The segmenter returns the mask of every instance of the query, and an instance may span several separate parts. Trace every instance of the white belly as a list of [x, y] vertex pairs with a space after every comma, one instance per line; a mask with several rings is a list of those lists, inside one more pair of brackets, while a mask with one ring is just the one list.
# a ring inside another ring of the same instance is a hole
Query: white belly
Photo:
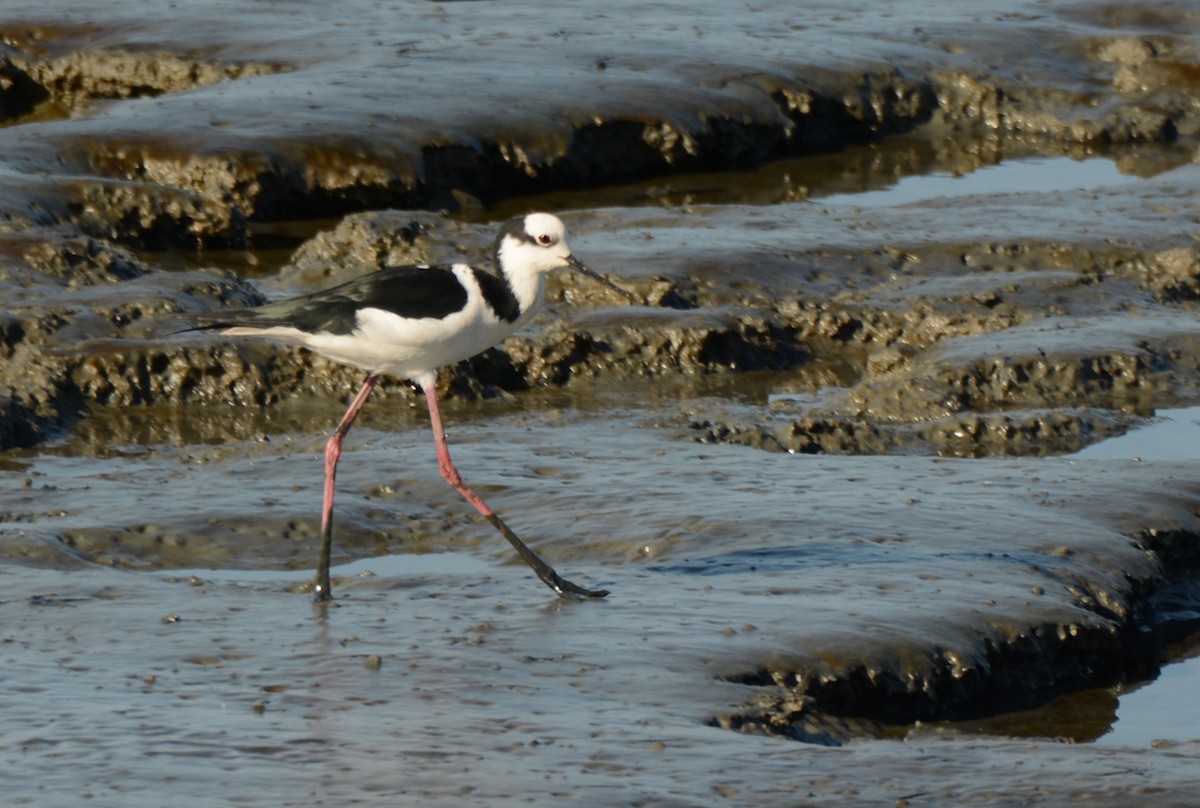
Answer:
[[438, 369], [476, 355], [501, 342], [528, 321], [544, 300], [544, 287], [540, 276], [529, 291], [532, 299], [522, 301], [522, 314], [512, 323], [499, 319], [484, 300], [469, 267], [456, 267], [455, 272], [469, 293], [465, 307], [442, 318], [405, 318], [381, 308], [368, 307], [358, 311], [356, 328], [350, 334], [308, 333], [297, 328], [282, 326], [264, 328], [236, 327], [225, 330], [224, 334], [273, 337], [304, 346], [327, 359], [371, 372], [419, 381]]
[[299, 342], [319, 354], [334, 361], [367, 370], [405, 378], [413, 378], [473, 356], [502, 341], [522, 324], [521, 320], [511, 324], [497, 319], [485, 311], [474, 311], [470, 307], [443, 319], [405, 319], [379, 309], [364, 309], [358, 316], [358, 328], [350, 335], [304, 334]]

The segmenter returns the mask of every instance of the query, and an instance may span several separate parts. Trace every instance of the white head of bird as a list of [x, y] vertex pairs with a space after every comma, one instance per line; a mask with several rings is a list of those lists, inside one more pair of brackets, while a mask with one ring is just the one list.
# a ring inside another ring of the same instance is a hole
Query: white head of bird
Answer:
[[571, 251], [567, 241], [567, 230], [561, 220], [551, 214], [541, 213], [532, 213], [522, 218], [513, 219], [503, 227], [497, 236], [495, 253], [498, 266], [509, 276], [524, 274], [540, 275], [570, 265]]
[[512, 219], [502, 227], [496, 238], [494, 252], [497, 268], [505, 276], [524, 310], [535, 308], [541, 300], [545, 275], [553, 270], [569, 267], [595, 280], [633, 303], [638, 302], [631, 293], [617, 286], [573, 256], [567, 241], [568, 235], [566, 227], [558, 217], [546, 213], [532, 213], [520, 218]]

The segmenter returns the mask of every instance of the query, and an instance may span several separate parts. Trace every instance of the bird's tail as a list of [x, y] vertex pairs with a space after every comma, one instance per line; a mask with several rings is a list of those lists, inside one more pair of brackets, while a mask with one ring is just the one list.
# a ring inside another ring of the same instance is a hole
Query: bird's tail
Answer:
[[244, 334], [255, 334], [274, 327], [287, 326], [288, 323], [269, 311], [270, 306], [265, 307], [209, 312], [186, 316], [186, 326], [170, 333], [177, 334], [204, 331], [220, 331], [231, 335]]

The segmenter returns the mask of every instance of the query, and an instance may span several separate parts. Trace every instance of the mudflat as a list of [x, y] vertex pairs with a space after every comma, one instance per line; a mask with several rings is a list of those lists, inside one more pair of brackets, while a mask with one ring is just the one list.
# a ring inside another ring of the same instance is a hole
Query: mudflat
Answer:
[[[697, 3], [516, 8], [500, 3], [276, 4], [6, 3], [0, 21], [0, 359], [0, 679], [8, 698], [0, 755], [7, 804], [420, 804], [1010, 804], [1029, 801], [1189, 805], [1197, 792], [1196, 741], [1093, 745], [1112, 725], [1122, 689], [1153, 677], [1195, 627], [1198, 481], [1195, 454], [1169, 459], [1075, 455], [1200, 400], [1200, 102], [1200, 16], [1191, 4], [988, 3], [949, 8], [918, 1], [800, 9]], [[613, 590], [606, 602], [556, 601], [439, 478], [421, 400], [399, 379], [383, 383], [348, 440], [339, 476], [334, 604], [311, 603], [324, 441], [361, 378], [298, 350], [178, 333], [189, 315], [313, 290], [387, 264], [466, 259], [486, 264], [496, 221], [535, 208], [562, 215], [577, 255], [636, 294], [638, 306], [570, 276], [553, 280], [547, 313], [504, 344], [439, 376], [458, 466], [514, 528], [570, 579]]]

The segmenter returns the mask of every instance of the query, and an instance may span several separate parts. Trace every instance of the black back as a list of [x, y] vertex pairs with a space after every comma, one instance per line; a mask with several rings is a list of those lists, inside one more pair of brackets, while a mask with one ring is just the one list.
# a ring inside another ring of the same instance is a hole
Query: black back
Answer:
[[[406, 318], [443, 318], [465, 307], [469, 295], [450, 267], [405, 265], [387, 268], [312, 294], [268, 304], [255, 308], [206, 314], [197, 318], [196, 330], [246, 326], [261, 328], [292, 327], [310, 333], [350, 334], [356, 329], [358, 312], [365, 308], [375, 308], [391, 312]], [[471, 268], [486, 302], [501, 320], [512, 323], [521, 315], [520, 306], [507, 280], [482, 270]]]
[[[349, 334], [356, 328], [358, 311], [365, 308], [379, 308], [407, 318], [443, 318], [463, 308], [467, 302], [467, 292], [449, 267], [424, 267], [407, 265], [384, 269], [309, 295], [285, 300], [251, 309], [210, 314], [198, 319], [198, 327], [205, 329], [244, 326], [267, 328], [279, 326], [296, 328], [311, 333]], [[507, 288], [507, 284], [486, 273], [476, 272], [476, 276], [485, 276]]]

